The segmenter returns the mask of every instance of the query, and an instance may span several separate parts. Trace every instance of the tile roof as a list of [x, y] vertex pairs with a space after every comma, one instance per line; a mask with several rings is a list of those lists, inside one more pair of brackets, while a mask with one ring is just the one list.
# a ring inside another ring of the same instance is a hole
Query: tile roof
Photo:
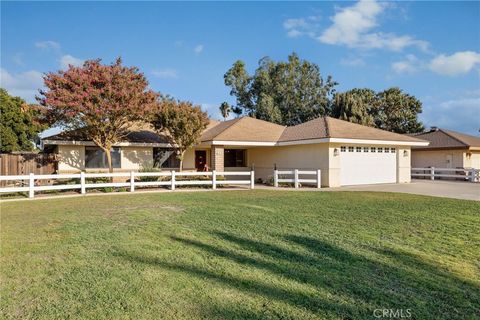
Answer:
[[[212, 119], [200, 138], [200, 142], [223, 141], [268, 142], [274, 143], [279, 142], [298, 141], [314, 139], [331, 138], [359, 139], [374, 140], [383, 140], [409, 142], [423, 142], [425, 141], [411, 136], [398, 134], [337, 119], [329, 117], [322, 117], [294, 126], [288, 127], [249, 117], [243, 117], [221, 122]], [[169, 143], [166, 136], [158, 135], [150, 125], [144, 125], [132, 125], [130, 131], [125, 139], [126, 142], [159, 143]], [[54, 136], [44, 138], [43, 140], [88, 141], [80, 129], [72, 131], [64, 132]]]
[[249, 117], [243, 117], [221, 123], [206, 131], [202, 137], [201, 141], [244, 141], [267, 142], [281, 142], [328, 138], [362, 139], [373, 140], [384, 140], [408, 142], [425, 142], [421, 139], [361, 125], [329, 117], [321, 117], [295, 126], [287, 127], [256, 119]]
[[280, 125], [265, 121], [249, 117], [240, 117], [232, 120], [221, 122], [217, 125], [204, 132], [201, 138], [202, 143], [203, 142], [215, 140], [220, 141], [238, 141], [261, 142], [277, 142], [282, 134], [286, 127]]
[[441, 129], [433, 129], [432, 131], [415, 134], [413, 136], [430, 142], [429, 146], [418, 148], [425, 149], [466, 148], [472, 148], [470, 147], [479, 148], [480, 146], [480, 137], [464, 134], [457, 132], [449, 130]]
[[[146, 124], [141, 124], [135, 123], [128, 128], [128, 132], [126, 136], [122, 141], [124, 142], [145, 143], [170, 143], [166, 135], [159, 135], [150, 125]], [[42, 140], [59, 141], [92, 141], [88, 139], [83, 129], [77, 129], [75, 130], [65, 131], [55, 135], [43, 138]]]

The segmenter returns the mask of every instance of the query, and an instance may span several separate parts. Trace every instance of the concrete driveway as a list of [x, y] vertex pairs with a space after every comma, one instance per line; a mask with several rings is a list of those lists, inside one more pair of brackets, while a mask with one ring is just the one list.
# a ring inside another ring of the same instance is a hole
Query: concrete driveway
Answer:
[[480, 184], [478, 183], [447, 181], [415, 180], [410, 183], [404, 184], [387, 184], [371, 185], [351, 186], [347, 186], [336, 188], [324, 189], [331, 191], [370, 191], [393, 192], [407, 193], [414, 194], [432, 196], [480, 201]]

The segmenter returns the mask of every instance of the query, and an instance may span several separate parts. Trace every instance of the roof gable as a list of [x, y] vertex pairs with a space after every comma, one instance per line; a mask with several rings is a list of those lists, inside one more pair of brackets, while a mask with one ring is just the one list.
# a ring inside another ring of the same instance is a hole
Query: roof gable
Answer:
[[432, 149], [439, 148], [459, 148], [480, 147], [480, 138], [473, 136], [449, 130], [442, 129], [438, 129], [423, 133], [415, 134], [415, 137], [423, 139], [429, 141], [430, 143], [428, 147], [421, 147], [424, 148]]
[[202, 136], [201, 141], [210, 141], [214, 140], [221, 141], [238, 141], [261, 142], [277, 142], [284, 131], [285, 127], [280, 125], [250, 117], [239, 118], [222, 122], [205, 132]]

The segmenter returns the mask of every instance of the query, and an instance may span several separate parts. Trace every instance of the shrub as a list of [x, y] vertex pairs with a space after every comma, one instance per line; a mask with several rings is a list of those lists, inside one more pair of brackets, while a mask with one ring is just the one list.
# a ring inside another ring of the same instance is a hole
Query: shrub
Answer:
[[[147, 182], [160, 181], [164, 179], [158, 179], [160, 178], [166, 178], [164, 177], [147, 176], [145, 177], [138, 177], [137, 180], [141, 182]], [[158, 168], [152, 167], [143, 167], [138, 171], [141, 172], [162, 172], [162, 170]]]

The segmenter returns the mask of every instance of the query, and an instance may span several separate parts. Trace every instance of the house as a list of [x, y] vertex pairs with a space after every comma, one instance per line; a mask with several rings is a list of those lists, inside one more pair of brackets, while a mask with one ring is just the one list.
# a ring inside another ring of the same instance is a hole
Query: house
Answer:
[[433, 126], [430, 131], [413, 135], [414, 137], [429, 141], [431, 143], [427, 146], [416, 146], [412, 147], [412, 167], [421, 168], [429, 167], [446, 168], [471, 168], [480, 169], [480, 137], [477, 137], [449, 130], [441, 129]]
[[[410, 182], [410, 149], [415, 146], [427, 146], [428, 142], [421, 139], [364, 126], [328, 117], [321, 117], [299, 125], [288, 127], [248, 117], [242, 117], [222, 122], [212, 121], [203, 133], [199, 144], [185, 153], [184, 170], [203, 170], [206, 164], [211, 170], [224, 171], [237, 171], [254, 169], [256, 178], [264, 180], [270, 179], [275, 168], [322, 169], [322, 186], [332, 187], [345, 185]], [[131, 128], [125, 140], [115, 146], [112, 151], [115, 170], [137, 170], [143, 167], [156, 166], [167, 170], [177, 168], [178, 164], [172, 147], [163, 136], [155, 134], [150, 128]], [[59, 159], [58, 172], [73, 172], [81, 170], [94, 171], [105, 170], [105, 156], [101, 150], [74, 131], [43, 139], [43, 144], [55, 150]]]

